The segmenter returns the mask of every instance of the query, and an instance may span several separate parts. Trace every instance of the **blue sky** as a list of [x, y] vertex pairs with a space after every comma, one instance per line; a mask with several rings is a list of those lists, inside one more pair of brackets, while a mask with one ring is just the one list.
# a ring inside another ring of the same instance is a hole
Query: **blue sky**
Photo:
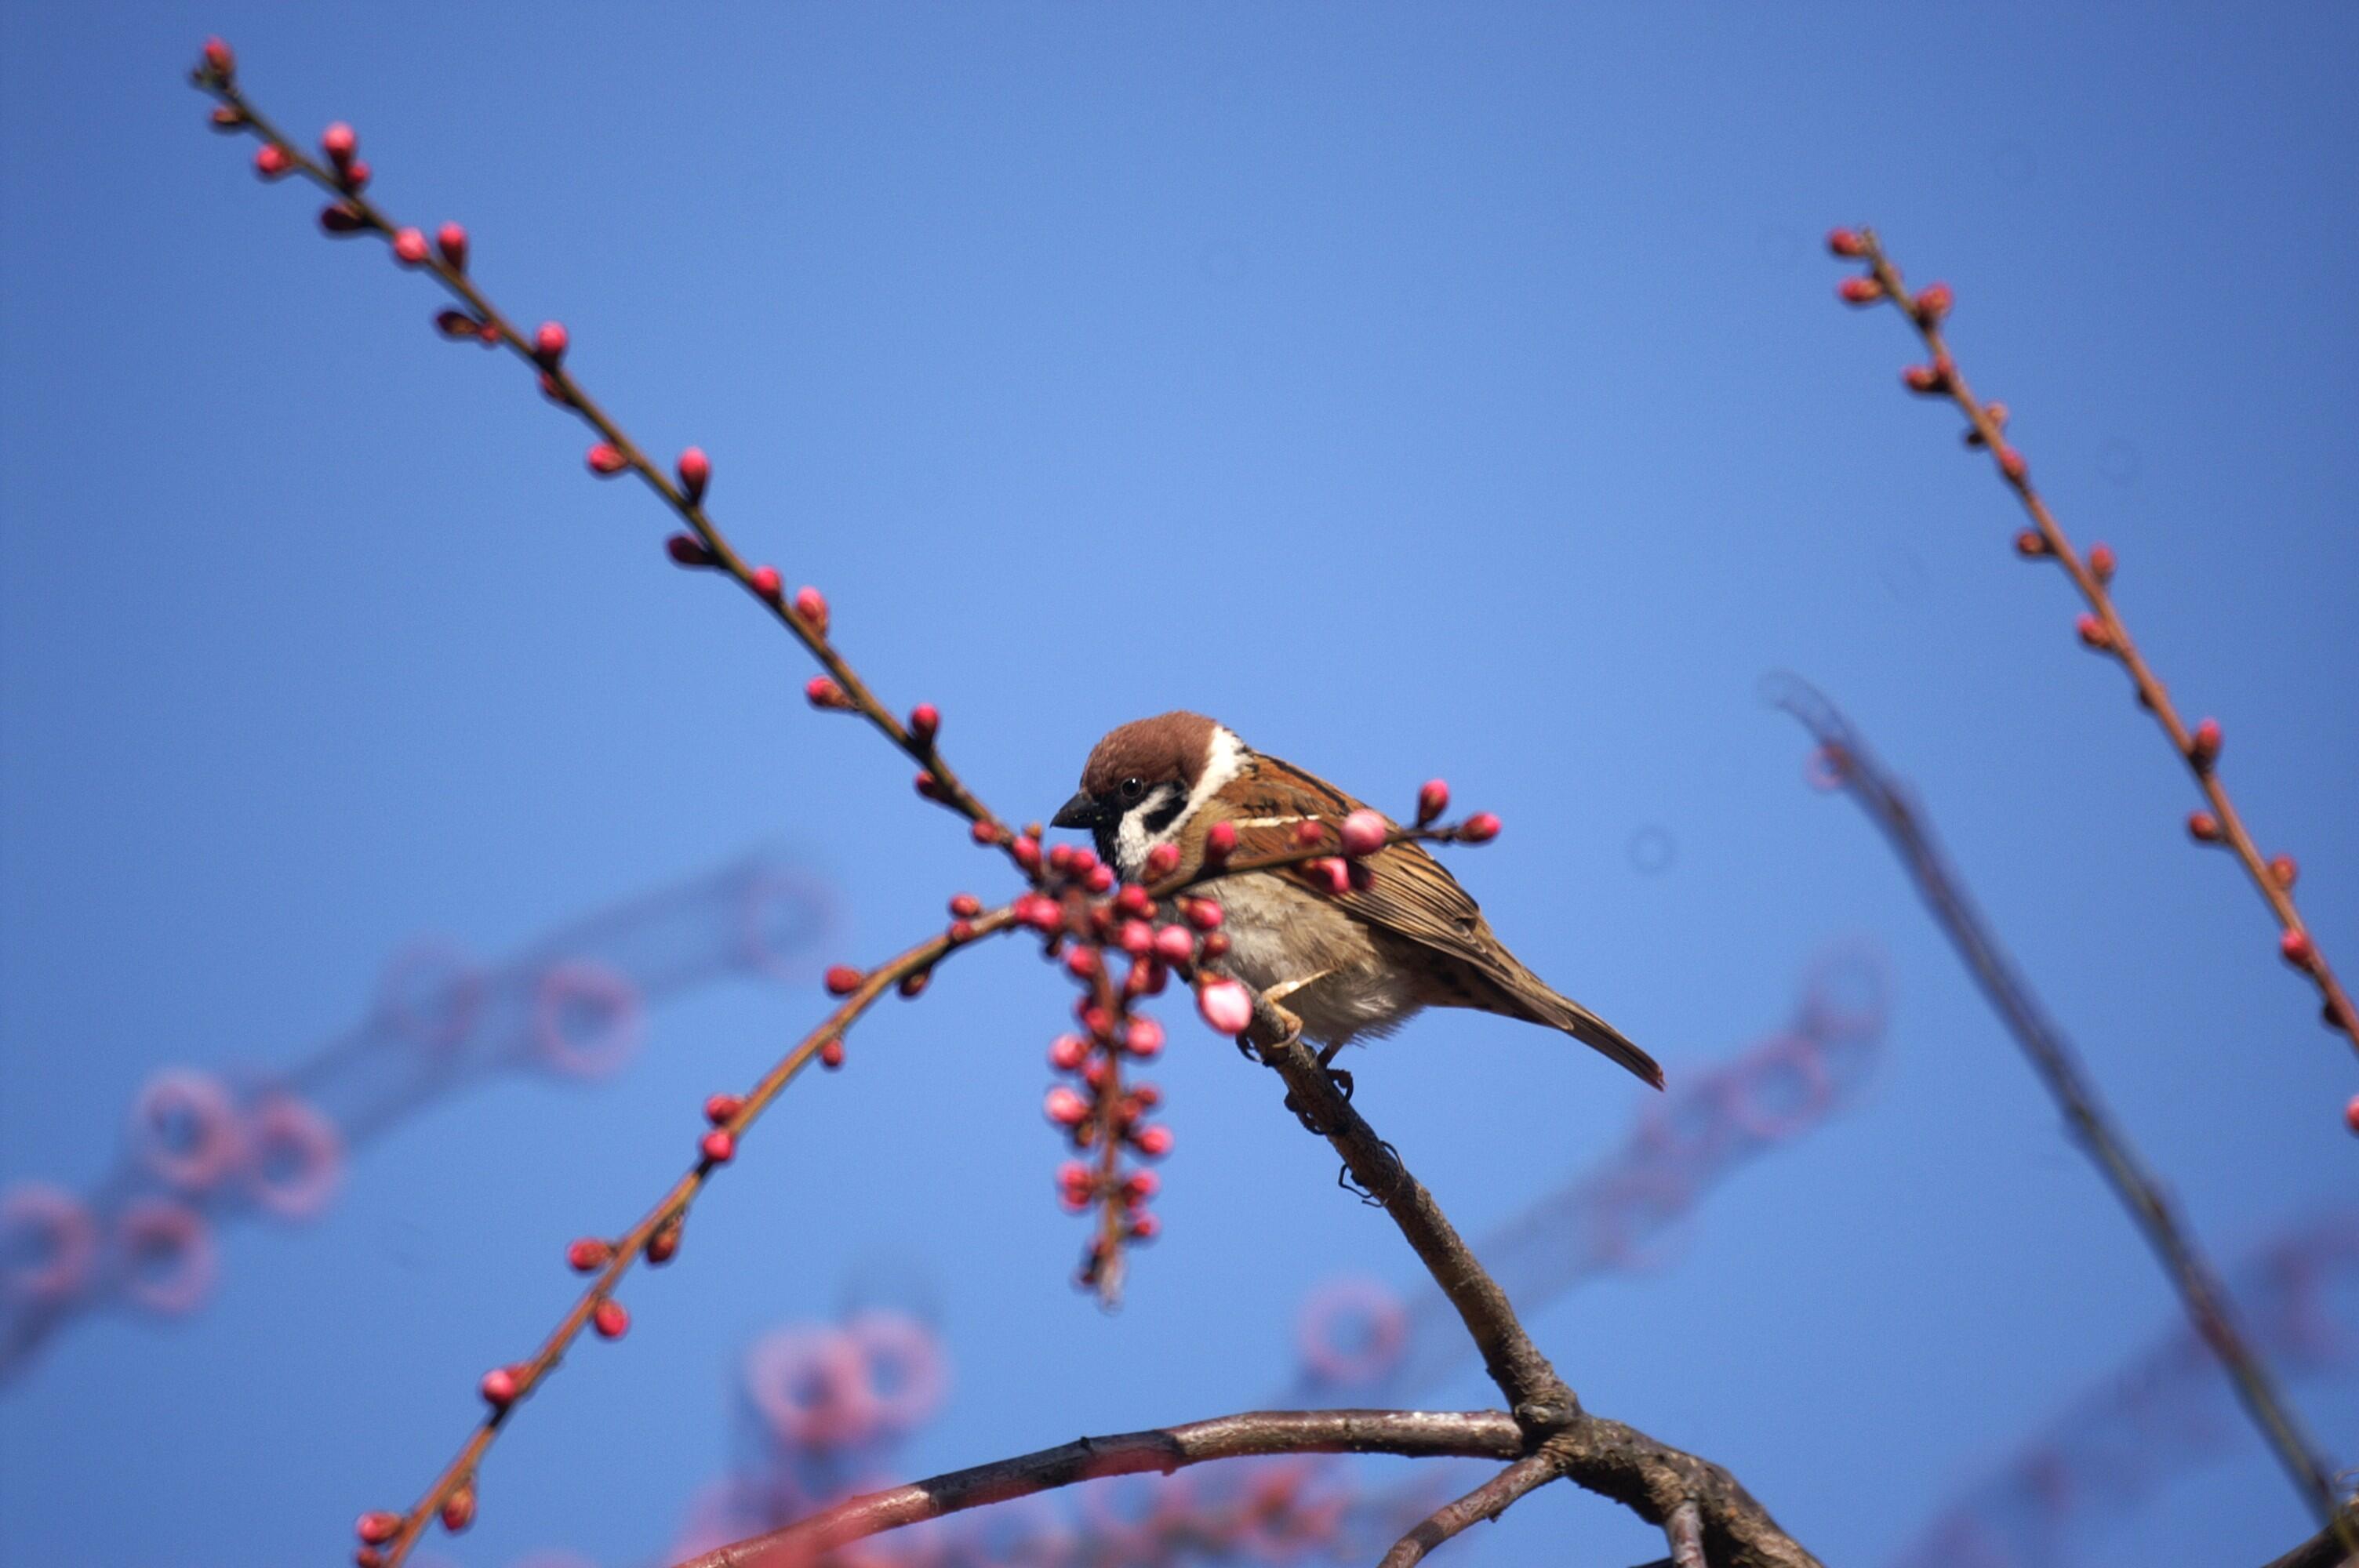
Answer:
[[[2127, 1124], [2223, 1256], [2351, 1192], [2353, 1075], [2231, 862], [2184, 843], [2191, 789], [2113, 670], [2074, 644], [2067, 584], [2012, 557], [2010, 505], [1943, 412], [1901, 395], [1902, 324], [1837, 307], [1823, 229], [1873, 221], [1913, 277], [1956, 286], [1955, 345], [2077, 536], [2117, 547], [2123, 610], [2184, 707], [2226, 723], [2225, 773], [2267, 847], [2301, 859], [2301, 899], [2328, 952], [2359, 973], [2354, 398], [2354, 21], [2348, 8], [1101, 6], [273, 7], [15, 8], [0, 41], [0, 1177], [94, 1178], [138, 1083], [167, 1064], [288, 1061], [361, 1009], [387, 951], [424, 929], [490, 954], [607, 900], [775, 842], [842, 888], [841, 959], [881, 957], [1003, 878], [856, 727], [802, 708], [802, 659], [742, 602], [664, 564], [653, 503], [582, 474], [582, 436], [508, 363], [434, 339], [431, 292], [369, 246], [321, 241], [304, 193], [259, 186], [179, 79], [208, 31], [232, 39], [256, 100], [291, 127], [353, 121], [393, 211], [470, 225], [480, 279], [520, 319], [564, 319], [582, 377], [652, 449], [711, 451], [715, 514], [750, 552], [830, 592], [843, 647], [893, 701], [939, 703], [951, 755], [1004, 812], [1046, 815], [1109, 724], [1178, 705], [1396, 807], [1434, 773], [1508, 825], [1462, 872], [1524, 958], [1646, 1044], [1676, 1077], [1778, 1024], [1814, 952], [1864, 935], [1893, 962], [1888, 1059], [1857, 1111], [1715, 1194], [1674, 1268], [1568, 1298], [1532, 1325], [1593, 1407], [1724, 1461], [1828, 1561], [1878, 1562], [2089, 1381], [2169, 1328], [2161, 1281], [1855, 810], [1803, 786], [1799, 735], [1755, 692], [1773, 668], [1820, 682], [1907, 778]], [[921, 1469], [1234, 1406], [1285, 1379], [1293, 1303], [1333, 1272], [1402, 1276], [1408, 1254], [1231, 1049], [1173, 1015], [1164, 1236], [1109, 1318], [1065, 1282], [1082, 1237], [1051, 1200], [1057, 1149], [1036, 1109], [1066, 990], [1014, 946], [970, 956], [861, 1030], [845, 1074], [798, 1087], [713, 1195], [678, 1268], [631, 1287], [632, 1338], [580, 1353], [494, 1457], [468, 1565], [565, 1545], [609, 1565], [646, 1562], [726, 1453], [728, 1368], [765, 1325], [829, 1313], [877, 1271], [926, 1282], [962, 1371], [948, 1415], [904, 1455]], [[321, 1225], [229, 1236], [217, 1300], [188, 1325], [91, 1324], [0, 1400], [0, 1559], [205, 1567], [335, 1561], [357, 1510], [408, 1498], [463, 1434], [479, 1371], [522, 1350], [563, 1305], [562, 1240], [631, 1217], [683, 1161], [702, 1095], [748, 1081], [822, 1006], [810, 986], [716, 989], [661, 1012], [643, 1062], [604, 1090], [506, 1084], [375, 1143]], [[1646, 1092], [1566, 1044], [1496, 1020], [1435, 1017], [1357, 1064], [1363, 1107], [1475, 1231], [1619, 1139]], [[2082, 1562], [2264, 1561], [2308, 1528], [2256, 1443], [2082, 1542]], [[1643, 1561], [1659, 1540], [1613, 1506], [1559, 1488], [1457, 1551], [1466, 1560]], [[2332, 1381], [2299, 1391], [2340, 1462], [2359, 1462], [2359, 1394]]]

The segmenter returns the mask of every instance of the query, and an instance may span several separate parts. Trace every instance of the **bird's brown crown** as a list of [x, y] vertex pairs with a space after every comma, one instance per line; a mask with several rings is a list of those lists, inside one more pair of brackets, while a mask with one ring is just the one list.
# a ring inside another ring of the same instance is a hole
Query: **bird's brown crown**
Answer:
[[1210, 752], [1215, 721], [1193, 712], [1176, 711], [1126, 723], [1107, 733], [1093, 750], [1080, 781], [1084, 794], [1101, 797], [1113, 795], [1125, 780], [1136, 779], [1148, 785], [1173, 780], [1191, 791], [1201, 777]]

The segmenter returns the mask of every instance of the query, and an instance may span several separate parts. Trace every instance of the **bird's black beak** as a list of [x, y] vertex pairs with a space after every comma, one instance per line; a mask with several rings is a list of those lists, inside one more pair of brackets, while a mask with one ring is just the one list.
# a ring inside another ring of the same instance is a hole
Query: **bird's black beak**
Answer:
[[1051, 825], [1055, 827], [1094, 830], [1110, 821], [1110, 813], [1092, 795], [1084, 792], [1075, 795], [1056, 813]]

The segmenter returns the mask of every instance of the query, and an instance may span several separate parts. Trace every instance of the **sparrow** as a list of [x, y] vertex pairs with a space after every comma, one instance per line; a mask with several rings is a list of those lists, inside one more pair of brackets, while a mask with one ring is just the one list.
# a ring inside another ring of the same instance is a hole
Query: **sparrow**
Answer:
[[[1195, 892], [1221, 905], [1234, 975], [1299, 1022], [1302, 1034], [1320, 1044], [1322, 1065], [1348, 1042], [1389, 1034], [1427, 1006], [1475, 1009], [1561, 1030], [1661, 1088], [1662, 1071], [1649, 1056], [1598, 1016], [1547, 986], [1497, 939], [1473, 897], [1420, 844], [1397, 841], [1360, 859], [1345, 892], [1308, 866], [1238, 872], [1204, 882]], [[1303, 769], [1252, 750], [1231, 730], [1201, 715], [1181, 711], [1133, 721], [1113, 730], [1092, 750], [1076, 793], [1053, 817], [1054, 827], [1090, 831], [1100, 857], [1129, 881], [1146, 881], [1148, 857], [1159, 844], [1177, 847], [1179, 875], [1193, 875], [1203, 864], [1206, 837], [1218, 821], [1234, 824], [1238, 860], [1287, 852], [1304, 820], [1321, 824], [1333, 838], [1361, 802]]]

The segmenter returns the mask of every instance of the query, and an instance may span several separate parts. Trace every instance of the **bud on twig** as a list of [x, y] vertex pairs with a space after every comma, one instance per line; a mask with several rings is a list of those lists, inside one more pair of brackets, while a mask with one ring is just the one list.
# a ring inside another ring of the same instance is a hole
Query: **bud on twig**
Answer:
[[1855, 258], [1864, 254], [1864, 243], [1860, 234], [1851, 229], [1839, 227], [1830, 231], [1826, 239], [1826, 245], [1832, 254], [1840, 258]]
[[806, 697], [812, 708], [823, 710], [853, 710], [856, 705], [833, 679], [823, 675], [812, 676], [806, 686]]
[[1233, 979], [1217, 979], [1200, 986], [1197, 995], [1199, 1011], [1206, 1023], [1220, 1033], [1233, 1036], [1244, 1033], [1252, 1022], [1253, 1007], [1251, 995], [1242, 984]]
[[340, 168], [349, 165], [356, 151], [357, 140], [353, 128], [346, 123], [339, 122], [331, 124], [321, 135], [320, 147], [331, 161]]
[[797, 589], [793, 601], [795, 610], [816, 636], [824, 637], [828, 630], [830, 614], [827, 600], [816, 588], [807, 586]]
[[1945, 283], [1937, 281], [1919, 292], [1913, 304], [1912, 312], [1920, 324], [1929, 329], [1934, 327], [1948, 314], [1953, 304], [1953, 295], [1951, 287]]
[[483, 1376], [479, 1385], [479, 1391], [484, 1400], [496, 1410], [504, 1410], [513, 1403], [520, 1391], [516, 1374], [508, 1367], [495, 1368]]
[[1180, 851], [1176, 844], [1166, 842], [1155, 845], [1148, 852], [1145, 864], [1145, 871], [1148, 879], [1158, 881], [1169, 876], [1177, 869], [1180, 857]]
[[430, 254], [429, 243], [422, 231], [413, 227], [403, 229], [397, 233], [393, 242], [393, 252], [400, 265], [413, 267], [425, 265]]
[[2114, 553], [2108, 545], [2100, 542], [2093, 545], [2088, 552], [2087, 562], [2091, 573], [2101, 585], [2110, 583], [2115, 572], [2116, 562]]
[[230, 47], [219, 37], [208, 38], [203, 49], [204, 68], [216, 78], [225, 82], [234, 75], [234, 56]]
[[748, 575], [749, 585], [760, 598], [774, 604], [779, 601], [782, 589], [782, 576], [775, 567], [765, 565], [754, 568]]
[[1459, 837], [1465, 842], [1475, 844], [1486, 843], [1496, 838], [1502, 827], [1501, 819], [1495, 814], [1488, 812], [1479, 812], [1469, 817], [1461, 827]]
[[2281, 889], [2289, 891], [2296, 883], [2299, 872], [2298, 865], [2294, 858], [2288, 855], [2281, 854], [2273, 858], [2268, 863], [2268, 869], [2272, 878]]
[[1346, 856], [1356, 858], [1374, 853], [1384, 847], [1389, 836], [1390, 827], [1382, 816], [1372, 809], [1362, 808], [1348, 815], [1340, 828], [1341, 847]]
[[619, 1302], [609, 1297], [600, 1300], [593, 1309], [592, 1322], [595, 1332], [603, 1337], [611, 1340], [619, 1338], [626, 1332], [630, 1319], [627, 1312]]
[[440, 225], [437, 236], [437, 244], [446, 264], [455, 271], [464, 272], [469, 250], [468, 233], [462, 226], [453, 221]]
[[940, 715], [934, 705], [921, 703], [912, 709], [908, 723], [908, 729], [918, 745], [930, 748], [939, 731]]
[[2306, 932], [2299, 929], [2285, 931], [2280, 939], [2280, 951], [2286, 961], [2296, 968], [2307, 970], [2312, 968], [2316, 961], [2315, 948]]
[[2199, 773], [2208, 773], [2214, 766], [2221, 750], [2223, 736], [2222, 728], [2215, 719], [2206, 718], [2198, 724], [2190, 739], [2187, 754], [2190, 762]]
[[545, 366], [553, 367], [561, 361], [570, 345], [570, 335], [562, 324], [554, 320], [543, 322], [537, 330], [533, 341], [533, 356]]
[[392, 1540], [401, 1528], [400, 1516], [389, 1512], [379, 1510], [363, 1513], [356, 1521], [355, 1533], [362, 1541], [372, 1545], [382, 1544]]
[[462, 1485], [445, 1500], [439, 1516], [446, 1531], [455, 1534], [465, 1530], [473, 1520], [476, 1505], [475, 1493], [472, 1485]]
[[725, 1164], [733, 1159], [735, 1150], [735, 1136], [726, 1129], [716, 1129], [703, 1135], [700, 1141], [700, 1152], [704, 1161], [714, 1165]]
[[2113, 635], [2104, 622], [2093, 613], [2084, 613], [2076, 619], [2076, 632], [2081, 641], [2090, 648], [2097, 650], [2110, 650], [2114, 644]]
[[2015, 537], [2015, 546], [2018, 554], [2027, 559], [2044, 557], [2050, 553], [2044, 536], [2035, 529], [2026, 528], [2019, 531]]
[[711, 466], [709, 459], [701, 448], [690, 447], [681, 453], [677, 462], [677, 471], [680, 485], [689, 503], [692, 505], [700, 503], [710, 479]]
[[604, 1239], [596, 1238], [581, 1238], [570, 1244], [567, 1254], [568, 1265], [575, 1271], [584, 1273], [594, 1272], [612, 1260], [614, 1250], [612, 1245]]
[[1205, 847], [1205, 857], [1208, 863], [1216, 865], [1227, 860], [1234, 849], [1237, 838], [1236, 829], [1233, 822], [1224, 820], [1215, 823], [1208, 831]]
[[266, 144], [256, 150], [253, 165], [260, 178], [273, 180], [282, 178], [291, 172], [295, 167], [294, 161], [282, 147], [275, 144]]
[[1427, 782], [1419, 790], [1417, 813], [1417, 826], [1424, 827], [1437, 819], [1447, 810], [1450, 800], [1449, 787], [1444, 781], [1437, 778]]
[[845, 1061], [846, 1053], [844, 1044], [841, 1037], [832, 1037], [822, 1044], [818, 1054], [822, 1067], [830, 1071], [840, 1069]]
[[586, 456], [586, 463], [591, 471], [601, 477], [611, 477], [624, 471], [628, 467], [627, 460], [619, 449], [608, 443], [601, 442], [589, 447]]
[[1873, 276], [1858, 276], [1843, 279], [1838, 288], [1839, 297], [1845, 302], [1856, 306], [1871, 305], [1884, 297], [1884, 287]]
[[715, 558], [702, 541], [690, 534], [675, 534], [668, 538], [666, 546], [668, 555], [677, 564], [684, 568], [711, 568], [715, 564]]
[[725, 1124], [738, 1115], [744, 1103], [740, 1096], [725, 1093], [717, 1093], [707, 1098], [703, 1107], [703, 1113], [707, 1120], [714, 1126]]
[[2221, 832], [2221, 826], [2217, 817], [2208, 811], [2198, 810], [2190, 814], [2187, 822], [2188, 832], [2191, 838], [2200, 842], [2211, 843], [2218, 841]]

